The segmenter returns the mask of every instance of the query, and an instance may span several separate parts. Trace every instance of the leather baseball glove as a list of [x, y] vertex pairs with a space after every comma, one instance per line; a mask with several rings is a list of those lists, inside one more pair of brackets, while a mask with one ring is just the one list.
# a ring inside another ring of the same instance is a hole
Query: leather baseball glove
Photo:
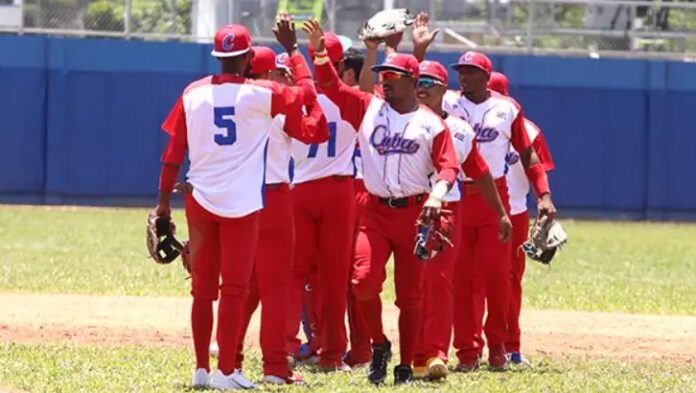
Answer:
[[568, 240], [567, 234], [559, 222], [553, 219], [550, 219], [546, 216], [537, 219], [530, 232], [530, 239], [522, 245], [522, 249], [528, 257], [543, 264], [550, 264], [558, 249], [565, 244]]
[[147, 236], [147, 245], [148, 251], [155, 262], [162, 264], [166, 264], [170, 263], [178, 257], [184, 247], [175, 237], [176, 226], [173, 220], [167, 217], [159, 217], [150, 213], [147, 220], [146, 232]]
[[438, 252], [442, 252], [447, 245], [454, 246], [451, 240], [453, 223], [452, 212], [441, 208], [439, 215], [435, 218], [427, 221], [419, 218], [416, 224], [418, 228], [415, 241], [414, 255], [418, 256], [421, 260], [426, 261], [436, 256]]
[[408, 9], [403, 8], [401, 9], [392, 9], [380, 11], [368, 20], [358, 31], [358, 36], [361, 41], [370, 40], [376, 40], [384, 38], [397, 33], [404, 32], [415, 20], [415, 16], [410, 13]]

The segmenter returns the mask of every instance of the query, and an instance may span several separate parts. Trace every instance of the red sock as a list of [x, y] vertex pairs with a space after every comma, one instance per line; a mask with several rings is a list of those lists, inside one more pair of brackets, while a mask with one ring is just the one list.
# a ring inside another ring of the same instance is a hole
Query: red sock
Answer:
[[213, 324], [213, 302], [208, 300], [196, 299], [194, 297], [191, 313], [191, 322], [193, 339], [196, 358], [196, 368], [203, 368], [210, 372], [209, 359], [209, 349], [211, 340]]

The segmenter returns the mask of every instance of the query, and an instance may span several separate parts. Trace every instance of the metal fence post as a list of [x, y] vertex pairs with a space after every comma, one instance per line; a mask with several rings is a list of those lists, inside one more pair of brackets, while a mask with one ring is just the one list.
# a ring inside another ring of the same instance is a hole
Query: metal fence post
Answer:
[[124, 24], [125, 36], [126, 38], [130, 38], [131, 28], [131, 24], [132, 4], [132, 0], [125, 0], [124, 15]]

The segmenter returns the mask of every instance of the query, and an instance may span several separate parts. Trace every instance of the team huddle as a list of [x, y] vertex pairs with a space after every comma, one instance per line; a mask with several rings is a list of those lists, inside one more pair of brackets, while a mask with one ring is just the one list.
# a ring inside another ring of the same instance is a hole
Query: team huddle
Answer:
[[[539, 218], [554, 219], [555, 211], [546, 174], [554, 166], [540, 129], [524, 116], [521, 106], [508, 95], [508, 78], [493, 71], [491, 61], [482, 53], [466, 52], [451, 66], [459, 75], [460, 91], [448, 90], [448, 68], [424, 57], [437, 32], [429, 30], [427, 14], [419, 14], [413, 25], [413, 54], [398, 53], [401, 32], [379, 39], [365, 38], [366, 54], [345, 47], [337, 35], [323, 32], [317, 20], [303, 22], [314, 74], [298, 49], [294, 19], [282, 13], [273, 34], [286, 52], [277, 55], [268, 47], [253, 46], [249, 31], [242, 25], [228, 25], [217, 31], [212, 55], [220, 61], [222, 72], [191, 83], [184, 90], [161, 127], [171, 137], [162, 156], [158, 206], [152, 216], [171, 218], [170, 197], [175, 188], [184, 193], [189, 238], [185, 258], [192, 276], [191, 322], [196, 362], [192, 386], [220, 389], [252, 389], [256, 387], [243, 373], [243, 342], [252, 314], [261, 303], [260, 343], [263, 356], [263, 383], [300, 384], [303, 378], [293, 373], [293, 365], [312, 360], [321, 371], [340, 372], [366, 365], [368, 381], [380, 385], [387, 379], [393, 348], [383, 328], [381, 295], [388, 259], [393, 258], [400, 358], [393, 370], [394, 384], [408, 383], [416, 379], [435, 380], [447, 377], [450, 343], [456, 349], [455, 371], [470, 372], [480, 367], [484, 346], [488, 348], [487, 367], [503, 371], [512, 363], [521, 364], [519, 323], [525, 255], [521, 248], [528, 235], [527, 195], [531, 184], [537, 198]], [[213, 329], [213, 302], [219, 299], [216, 338], [219, 349], [217, 370], [211, 372], [210, 351]], [[184, 184], [175, 183], [187, 153], [190, 164]], [[375, 64], [380, 44], [385, 44], [385, 61]], [[305, 345], [297, 336], [302, 325], [309, 340]]]

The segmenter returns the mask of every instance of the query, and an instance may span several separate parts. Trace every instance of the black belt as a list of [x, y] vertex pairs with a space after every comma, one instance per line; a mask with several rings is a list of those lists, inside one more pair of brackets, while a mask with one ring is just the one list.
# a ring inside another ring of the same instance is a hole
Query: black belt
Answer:
[[416, 204], [420, 204], [427, 199], [428, 194], [421, 194], [412, 196], [397, 198], [389, 198], [379, 197], [373, 196], [373, 200], [375, 200], [378, 204], [385, 205], [391, 208], [404, 208], [410, 205]]

